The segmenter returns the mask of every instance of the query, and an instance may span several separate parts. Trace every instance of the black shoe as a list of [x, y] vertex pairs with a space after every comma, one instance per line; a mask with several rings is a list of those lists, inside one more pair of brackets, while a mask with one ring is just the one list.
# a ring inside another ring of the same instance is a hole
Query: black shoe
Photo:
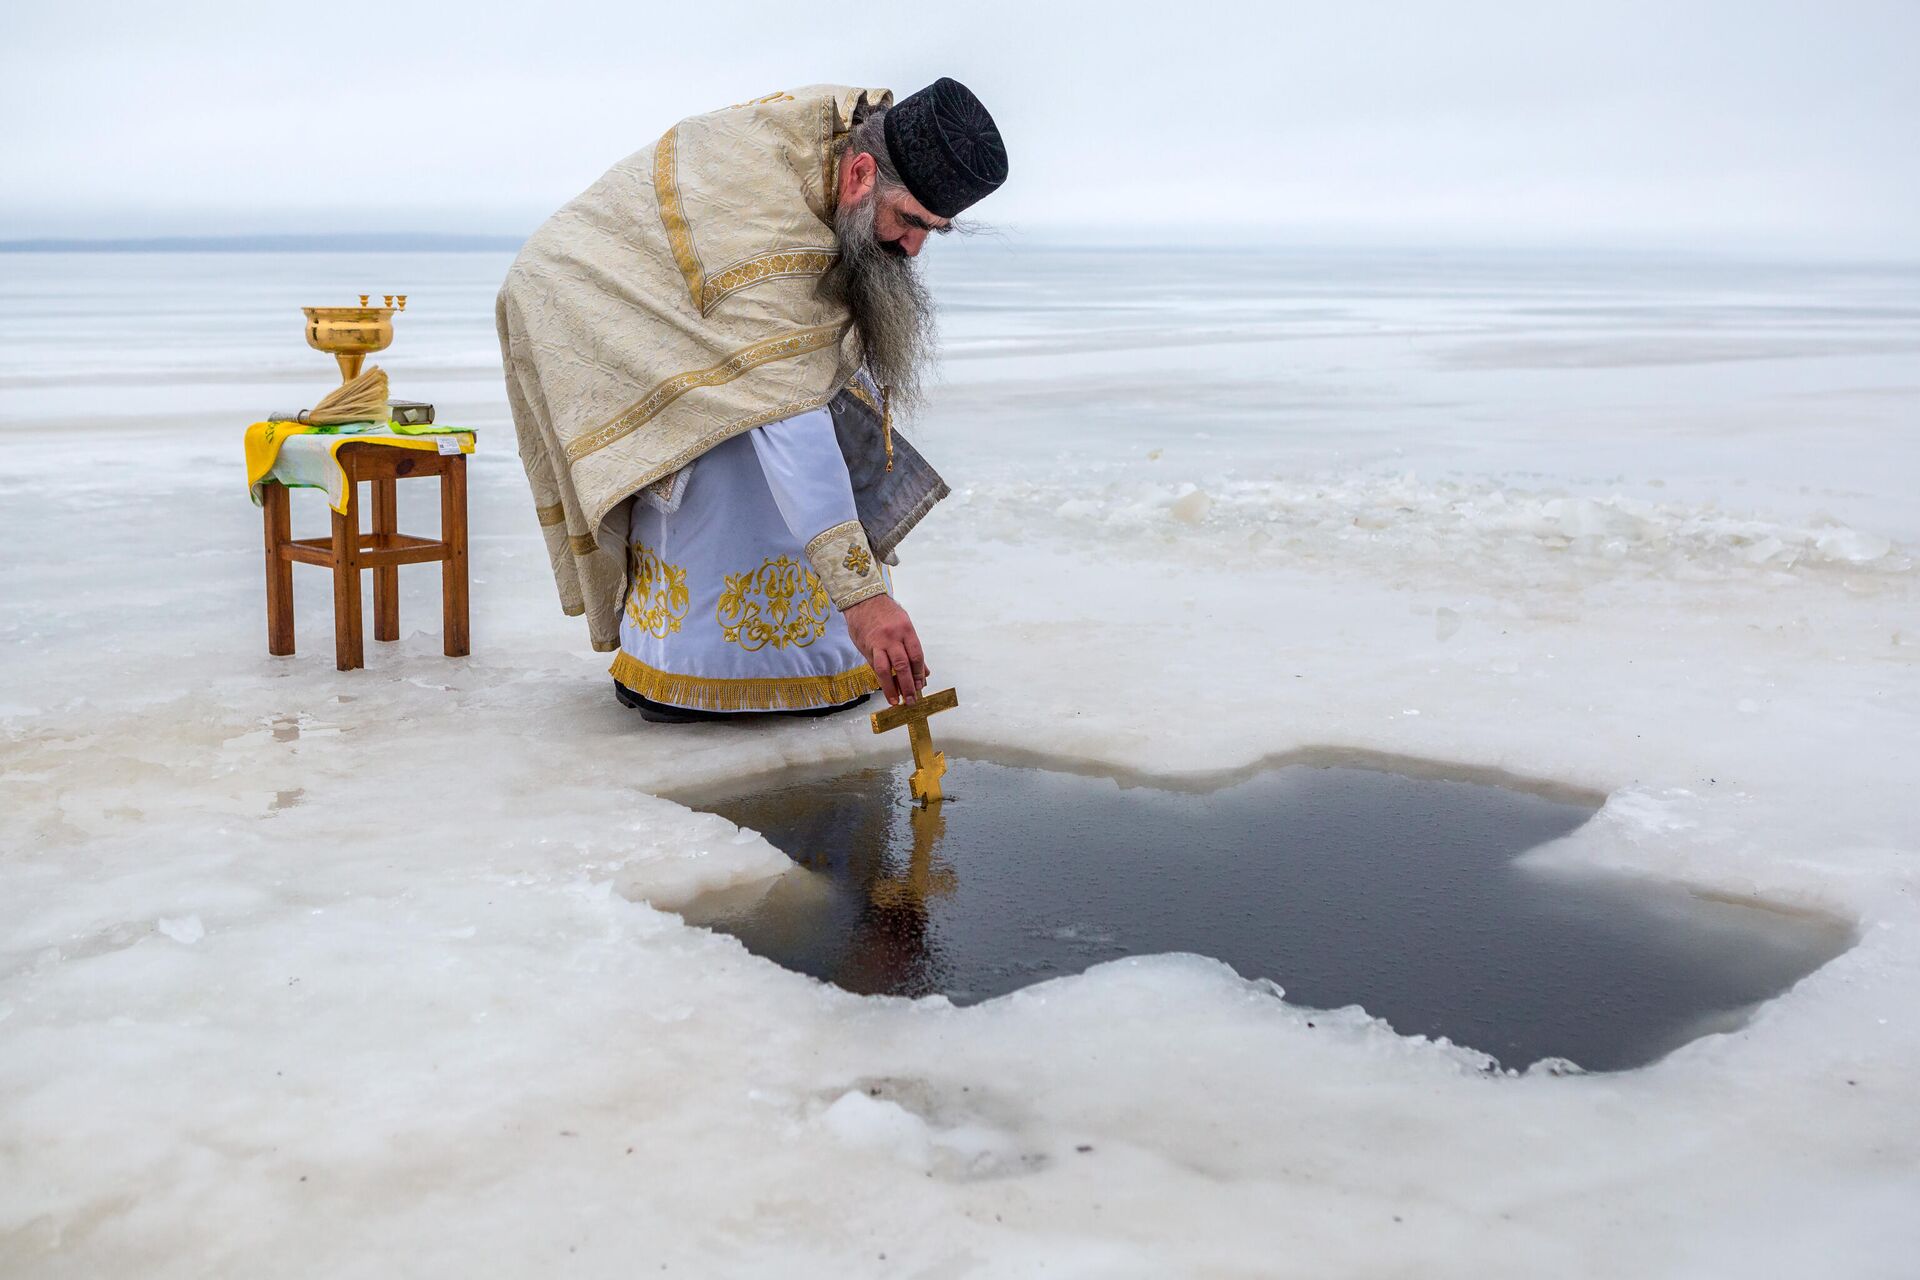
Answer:
[[843, 703], [813, 708], [783, 709], [770, 713], [785, 716], [811, 718], [828, 716], [855, 708], [869, 700], [871, 693], [863, 693]]
[[613, 681], [617, 700], [624, 706], [639, 711], [643, 720], [653, 723], [676, 724], [707, 720], [718, 720], [727, 718], [726, 713], [721, 713], [675, 707], [649, 699], [625, 686], [617, 680]]

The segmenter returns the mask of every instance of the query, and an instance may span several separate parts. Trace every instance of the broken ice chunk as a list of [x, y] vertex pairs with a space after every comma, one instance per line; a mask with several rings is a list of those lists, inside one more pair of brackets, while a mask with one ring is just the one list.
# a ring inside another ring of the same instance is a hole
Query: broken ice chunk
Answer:
[[156, 927], [159, 932], [169, 938], [184, 945], [193, 945], [205, 936], [205, 928], [200, 918], [196, 914], [187, 916], [170, 918], [164, 917], [157, 919]]

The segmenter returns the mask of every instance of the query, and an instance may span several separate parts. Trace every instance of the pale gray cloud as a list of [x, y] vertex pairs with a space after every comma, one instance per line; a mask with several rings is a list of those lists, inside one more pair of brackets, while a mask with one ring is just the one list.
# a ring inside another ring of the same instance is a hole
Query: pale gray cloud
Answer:
[[914, 88], [943, 73], [966, 80], [990, 104], [1009, 138], [1013, 180], [981, 212], [996, 222], [1058, 234], [1199, 225], [1201, 235], [1406, 241], [1587, 242], [1798, 248], [1831, 253], [1920, 252], [1919, 3], [1891, 2], [1411, 3], [868, 5], [840, 10], [789, 4], [393, 4], [321, 9], [226, 3], [82, 3], [10, 8], [0, 23], [0, 107], [10, 122], [0, 236], [419, 229], [520, 232], [678, 117], [802, 82], [832, 80]]

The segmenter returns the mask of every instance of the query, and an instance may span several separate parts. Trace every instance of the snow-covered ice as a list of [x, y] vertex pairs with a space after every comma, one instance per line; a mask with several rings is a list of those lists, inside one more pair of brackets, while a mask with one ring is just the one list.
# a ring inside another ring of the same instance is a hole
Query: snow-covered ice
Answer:
[[[1216, 771], [1332, 744], [1601, 789], [1602, 813], [1537, 862], [1605, 866], [1856, 921], [1860, 943], [1730, 1034], [1710, 1035], [1641, 1071], [1490, 1077], [1468, 1051], [1399, 1037], [1360, 1010], [1300, 1010], [1203, 956], [1138, 957], [977, 1006], [858, 998], [779, 969], [674, 914], [698, 892], [771, 875], [784, 859], [757, 836], [658, 796], [742, 772], [873, 754], [864, 718], [741, 729], [647, 727], [616, 705], [579, 623], [560, 617], [489, 361], [492, 255], [380, 259], [413, 300], [387, 364], [397, 388], [483, 430], [473, 469], [474, 658], [441, 658], [434, 574], [403, 572], [403, 639], [336, 673], [325, 575], [296, 568], [299, 655], [265, 655], [258, 518], [239, 479], [238, 430], [254, 410], [329, 376], [298, 338], [296, 306], [367, 288], [367, 261], [332, 257], [11, 258], [0, 282], [0, 639], [0, 1274], [28, 1276], [485, 1275], [1912, 1275], [1920, 1232], [1920, 823], [1912, 783], [1920, 740], [1920, 276], [1913, 269], [1658, 261], [1061, 252], [982, 244], [936, 262], [951, 357], [921, 442], [957, 490], [905, 547], [899, 582], [939, 680], [963, 690], [946, 742], [1161, 773]], [[181, 307], [195, 343], [164, 348], [114, 319]], [[428, 501], [402, 487], [402, 528], [430, 521]], [[322, 503], [297, 494], [295, 524], [317, 532]]]

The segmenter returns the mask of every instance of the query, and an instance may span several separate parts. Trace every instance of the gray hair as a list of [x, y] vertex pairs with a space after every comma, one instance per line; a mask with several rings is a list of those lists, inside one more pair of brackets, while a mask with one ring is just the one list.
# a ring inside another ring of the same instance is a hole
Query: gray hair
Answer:
[[875, 159], [878, 188], [885, 190], [904, 189], [904, 184], [890, 154], [884, 130], [884, 119], [890, 108], [883, 106], [868, 107], [863, 104], [853, 112], [853, 124], [845, 145], [845, 154], [850, 155], [869, 154]]

